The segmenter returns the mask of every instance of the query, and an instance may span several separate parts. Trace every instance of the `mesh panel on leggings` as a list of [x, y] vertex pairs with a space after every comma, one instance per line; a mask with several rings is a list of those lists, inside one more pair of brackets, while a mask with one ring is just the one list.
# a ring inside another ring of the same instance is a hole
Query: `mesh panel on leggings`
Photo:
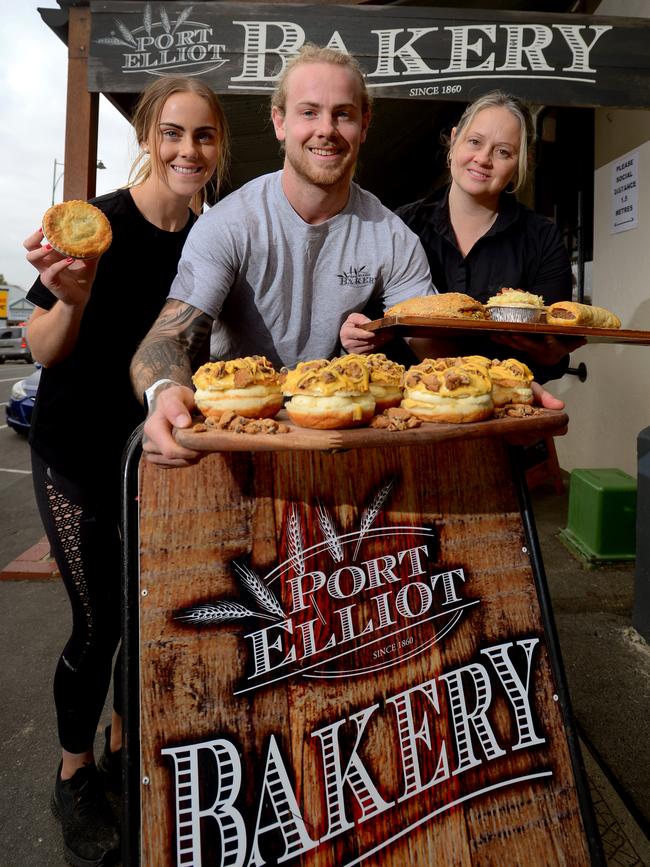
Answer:
[[89, 598], [88, 589], [81, 556], [80, 520], [83, 512], [82, 508], [72, 503], [50, 483], [46, 483], [46, 490], [50, 508], [57, 531], [84, 614], [87, 629], [85, 644], [89, 644], [93, 629], [92, 611]]

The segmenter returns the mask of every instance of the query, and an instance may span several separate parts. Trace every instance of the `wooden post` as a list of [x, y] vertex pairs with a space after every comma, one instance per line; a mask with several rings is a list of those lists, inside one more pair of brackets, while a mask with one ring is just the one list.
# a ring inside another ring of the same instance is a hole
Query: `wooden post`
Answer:
[[68, 53], [68, 73], [63, 191], [64, 200], [87, 199], [95, 195], [96, 178], [99, 94], [89, 92], [87, 82], [91, 27], [91, 8], [71, 6], [69, 10]]

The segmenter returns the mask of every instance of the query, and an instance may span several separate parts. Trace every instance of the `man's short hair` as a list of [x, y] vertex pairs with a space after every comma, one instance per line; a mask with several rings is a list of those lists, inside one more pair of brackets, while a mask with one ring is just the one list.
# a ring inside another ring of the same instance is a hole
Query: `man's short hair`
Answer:
[[332, 48], [319, 46], [313, 43], [305, 43], [298, 53], [288, 61], [278, 79], [271, 97], [271, 107], [276, 108], [284, 114], [286, 109], [286, 100], [287, 80], [289, 75], [297, 66], [310, 63], [327, 63], [350, 69], [359, 82], [362, 110], [365, 115], [371, 110], [372, 98], [368, 92], [363, 72], [356, 58], [349, 54]]

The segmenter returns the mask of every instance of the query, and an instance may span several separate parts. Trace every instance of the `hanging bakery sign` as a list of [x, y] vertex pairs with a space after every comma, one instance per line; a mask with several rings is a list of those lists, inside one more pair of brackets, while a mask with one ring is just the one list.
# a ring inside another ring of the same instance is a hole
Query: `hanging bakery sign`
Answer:
[[593, 105], [646, 106], [650, 103], [650, 60], [646, 48], [650, 34], [650, 24], [647, 20], [588, 16], [411, 7], [262, 4], [154, 2], [92, 2], [92, 35], [89, 75], [89, 90], [138, 92], [156, 75], [181, 74], [203, 76], [218, 93], [265, 93], [272, 90], [278, 74], [307, 40], [352, 53], [361, 61], [371, 93], [391, 97], [470, 100], [483, 91], [499, 87], [538, 103]]

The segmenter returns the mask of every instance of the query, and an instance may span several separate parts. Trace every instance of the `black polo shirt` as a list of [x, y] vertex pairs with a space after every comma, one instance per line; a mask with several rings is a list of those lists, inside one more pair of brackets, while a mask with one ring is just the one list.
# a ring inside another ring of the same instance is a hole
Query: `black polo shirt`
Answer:
[[[522, 289], [542, 296], [547, 304], [572, 298], [572, 276], [569, 256], [561, 236], [554, 222], [534, 212], [517, 201], [514, 195], [506, 193], [501, 194], [498, 217], [490, 230], [476, 242], [465, 258], [459, 250], [449, 218], [448, 186], [424, 199], [398, 208], [396, 212], [419, 237], [427, 255], [433, 282], [439, 292], [463, 292], [484, 303], [502, 287]], [[565, 361], [559, 365], [543, 368], [528, 362], [541, 382], [561, 376], [569, 363]], [[503, 349], [492, 343], [484, 354], [503, 355]]]

